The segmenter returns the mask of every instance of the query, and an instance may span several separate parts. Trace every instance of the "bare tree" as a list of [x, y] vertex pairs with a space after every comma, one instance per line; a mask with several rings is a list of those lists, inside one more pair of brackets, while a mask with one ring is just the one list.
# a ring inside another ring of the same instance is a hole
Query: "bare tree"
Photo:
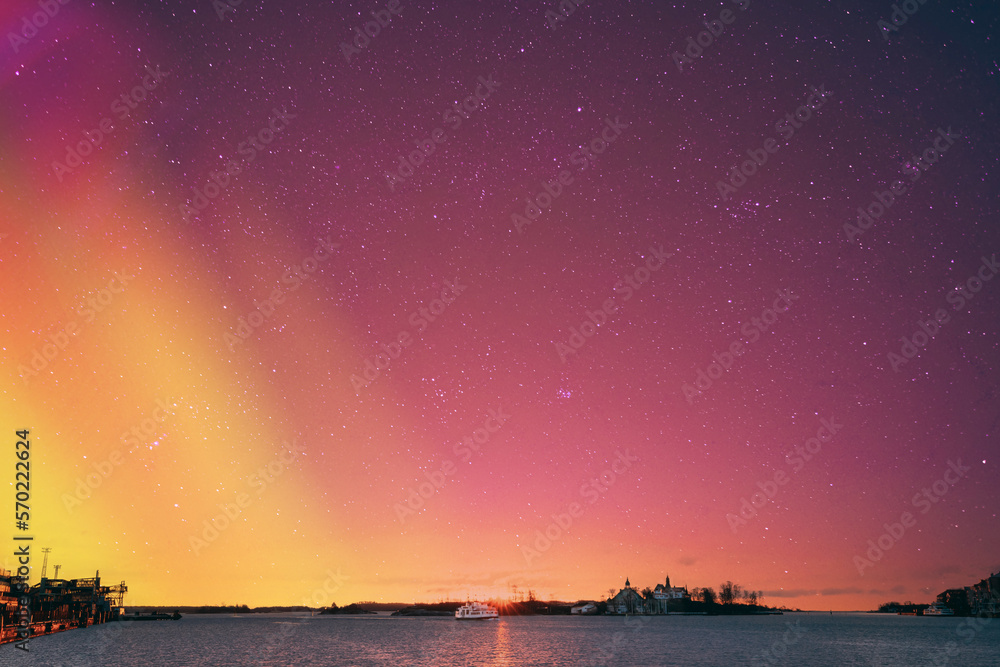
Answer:
[[724, 605], [731, 605], [734, 600], [734, 586], [731, 581], [727, 581], [720, 585], [719, 598], [719, 602]]

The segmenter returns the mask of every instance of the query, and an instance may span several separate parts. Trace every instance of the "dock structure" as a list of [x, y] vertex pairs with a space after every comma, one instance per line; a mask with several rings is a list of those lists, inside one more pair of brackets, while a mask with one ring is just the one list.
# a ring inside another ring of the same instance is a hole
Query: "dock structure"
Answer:
[[99, 571], [94, 578], [69, 580], [44, 578], [37, 584], [30, 587], [24, 577], [14, 576], [8, 571], [0, 569], [0, 644], [27, 640], [33, 637], [119, 620], [123, 613], [124, 594], [128, 591], [124, 581], [114, 586], [102, 586]]

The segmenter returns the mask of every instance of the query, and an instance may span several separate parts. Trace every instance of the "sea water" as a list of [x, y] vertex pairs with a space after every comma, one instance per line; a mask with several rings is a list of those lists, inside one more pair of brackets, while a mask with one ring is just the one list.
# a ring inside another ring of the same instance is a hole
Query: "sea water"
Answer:
[[568, 616], [505, 617], [488, 621], [457, 621], [450, 617], [312, 616], [298, 614], [188, 615], [179, 621], [115, 623], [31, 639], [26, 653], [9, 644], [0, 647], [0, 664], [22, 667], [68, 667], [321, 666], [485, 666], [506, 667], [572, 665], [656, 666], [803, 665], [822, 667], [919, 667], [934, 665], [1000, 667], [1000, 619], [989, 620], [873, 614], [823, 614], [814, 612], [767, 616], [658, 616], [654, 617]]

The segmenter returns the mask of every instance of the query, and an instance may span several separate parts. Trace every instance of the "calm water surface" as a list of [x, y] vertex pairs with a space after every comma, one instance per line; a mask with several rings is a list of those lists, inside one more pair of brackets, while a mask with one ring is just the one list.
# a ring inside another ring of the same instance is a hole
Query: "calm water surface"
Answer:
[[522, 617], [480, 622], [460, 622], [450, 618], [339, 617], [278, 614], [240, 616], [190, 615], [177, 622], [146, 622], [113, 624], [31, 640], [29, 655], [9, 645], [0, 646], [0, 665], [27, 667], [64, 667], [297, 666], [477, 666], [614, 665], [619, 666], [814, 665], [820, 667], [919, 667], [934, 665], [1000, 667], [1000, 618], [969, 626], [969, 619], [857, 614], [813, 614], [749, 617]]

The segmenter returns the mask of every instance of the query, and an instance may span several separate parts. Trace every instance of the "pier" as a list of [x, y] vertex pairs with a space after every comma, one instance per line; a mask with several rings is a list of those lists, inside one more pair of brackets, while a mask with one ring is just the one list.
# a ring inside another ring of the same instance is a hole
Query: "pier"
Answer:
[[99, 571], [94, 578], [66, 580], [42, 578], [40, 582], [30, 587], [23, 577], [13, 576], [8, 571], [0, 570], [0, 644], [25, 641], [31, 638], [118, 620], [122, 617], [124, 597], [127, 587], [124, 581], [114, 586], [101, 586]]

